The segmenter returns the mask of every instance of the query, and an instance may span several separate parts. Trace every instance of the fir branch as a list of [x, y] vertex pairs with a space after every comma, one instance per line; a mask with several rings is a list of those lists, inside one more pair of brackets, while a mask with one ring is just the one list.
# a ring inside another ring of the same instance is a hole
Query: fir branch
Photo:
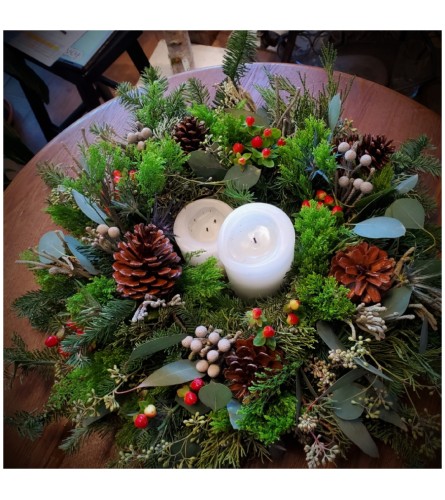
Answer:
[[53, 420], [53, 416], [51, 412], [36, 413], [37, 414], [24, 411], [20, 411], [15, 413], [12, 417], [5, 417], [5, 423], [15, 428], [21, 437], [34, 441], [41, 436], [46, 425]]
[[233, 31], [227, 41], [226, 50], [223, 60], [222, 68], [225, 75], [234, 82], [236, 86], [240, 83], [240, 80], [247, 71], [246, 64], [254, 61], [256, 54], [256, 33], [251, 31]]
[[397, 173], [406, 172], [413, 173], [422, 172], [439, 177], [441, 176], [441, 165], [438, 159], [428, 154], [428, 151], [434, 149], [429, 139], [426, 135], [422, 135], [415, 139], [411, 139], [403, 143], [399, 149], [391, 155], [391, 162], [394, 168]]
[[231, 181], [228, 181], [225, 185], [224, 190], [219, 197], [223, 201], [224, 201], [234, 208], [236, 208], [248, 203], [251, 203], [255, 201], [255, 196], [249, 189], [242, 186], [237, 185]]
[[206, 86], [197, 78], [190, 78], [186, 83], [184, 94], [185, 100], [190, 104], [207, 105], [210, 99], [210, 95], [208, 90]]
[[116, 430], [116, 425], [113, 425], [113, 419], [103, 418], [93, 422], [89, 425], [76, 427], [71, 430], [69, 436], [64, 439], [58, 448], [69, 454], [73, 454], [79, 450], [84, 442], [88, 440], [93, 434], [95, 434], [102, 438], [104, 438], [111, 434], [114, 434]]
[[62, 165], [53, 163], [48, 161], [44, 161], [37, 164], [37, 172], [47, 186], [51, 188], [56, 188], [63, 183], [64, 180], [68, 177], [65, 172], [65, 170]]

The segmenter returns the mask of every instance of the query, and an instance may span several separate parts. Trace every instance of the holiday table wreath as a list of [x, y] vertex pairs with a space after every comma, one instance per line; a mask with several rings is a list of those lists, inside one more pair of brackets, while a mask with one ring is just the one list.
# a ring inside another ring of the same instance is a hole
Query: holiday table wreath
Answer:
[[422, 173], [440, 176], [440, 162], [428, 154], [429, 142], [425, 136], [405, 142], [397, 151], [384, 135], [361, 135], [341, 113], [349, 88], [334, 77], [335, 50], [327, 45], [321, 55], [328, 83], [313, 97], [302, 78], [299, 88], [278, 74], [267, 74], [269, 87], [257, 87], [265, 105], [259, 110], [239, 83], [255, 53], [255, 37], [249, 32], [232, 32], [222, 67], [226, 78], [218, 85], [213, 102], [206, 87], [196, 78], [167, 93], [168, 82], [154, 67], [145, 70], [138, 88], [122, 83], [118, 90], [120, 101], [133, 113], [132, 131], [122, 139], [107, 125], [93, 127], [97, 140], [83, 143], [71, 177], [63, 167], [45, 162], [38, 170], [51, 191], [47, 212], [63, 230], [49, 231], [19, 259], [33, 270], [40, 288], [17, 299], [13, 307], [44, 335], [42, 349], [29, 351], [20, 336], [14, 335], [14, 347], [5, 349], [5, 359], [16, 371], [49, 370], [54, 374], [50, 397], [41, 413], [20, 412], [6, 419], [26, 437], [37, 439], [46, 424], [65, 417], [74, 424], [70, 435], [60, 447], [73, 452], [93, 433], [113, 432], [118, 452], [110, 467], [241, 467], [251, 458], [267, 461], [290, 440], [301, 444], [309, 467], [325, 466], [355, 446], [372, 457], [378, 457], [377, 441], [389, 444], [408, 466], [424, 466], [435, 461], [440, 448], [440, 416], [416, 408], [413, 396], [420, 392], [440, 394], [440, 324], [441, 300], [440, 229], [428, 220], [435, 207], [422, 186]]

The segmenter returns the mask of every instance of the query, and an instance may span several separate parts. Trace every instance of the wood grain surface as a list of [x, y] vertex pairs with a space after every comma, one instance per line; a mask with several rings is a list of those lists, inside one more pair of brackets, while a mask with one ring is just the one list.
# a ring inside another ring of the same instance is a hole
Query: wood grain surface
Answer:
[[[44, 210], [49, 190], [37, 175], [36, 166], [40, 161], [49, 161], [69, 166], [78, 152], [78, 145], [82, 139], [82, 129], [86, 130], [86, 138], [93, 139], [88, 130], [91, 124], [110, 123], [119, 134], [125, 135], [131, 128], [129, 113], [115, 100], [106, 103], [85, 116], [65, 130], [45, 147], [24, 167], [4, 193], [4, 347], [10, 346], [13, 332], [17, 332], [24, 338], [31, 349], [42, 347], [43, 334], [31, 328], [27, 320], [17, 318], [10, 307], [14, 300], [28, 291], [36, 288], [32, 274], [25, 266], [14, 263], [24, 249], [36, 245], [43, 233], [56, 228]], [[435, 153], [440, 159], [441, 151], [441, 119], [437, 114], [404, 96], [372, 82], [356, 78], [346, 103], [343, 116], [353, 120], [360, 133], [382, 134], [394, 140], [396, 147], [405, 140], [426, 133], [437, 147]], [[102, 468], [114, 454], [112, 439], [92, 438], [78, 454], [68, 455], [58, 449], [61, 439], [66, 437], [71, 427], [67, 422], [59, 422], [50, 425], [39, 440], [33, 442], [20, 438], [14, 428], [4, 426], [4, 468]], [[41, 410], [49, 394], [51, 384], [35, 374], [22, 379], [16, 379], [10, 389], [6, 380], [4, 391], [4, 414], [8, 416], [19, 410]], [[300, 83], [300, 74], [305, 76], [307, 86], [316, 93], [325, 81], [324, 71], [318, 68], [279, 63], [253, 64], [242, 85], [250, 91], [256, 103], [260, 105], [260, 97], [253, 85], [267, 86], [264, 67], [270, 71], [287, 77], [294, 83]], [[390, 450], [380, 445], [380, 459], [371, 459], [353, 449], [348, 461], [341, 461], [338, 466], [348, 468], [386, 468], [401, 467], [401, 463]], [[248, 467], [305, 468], [304, 453], [294, 444], [290, 443], [287, 452], [271, 464], [252, 463]], [[176, 75], [169, 79], [171, 89], [192, 75], [199, 78], [213, 91], [213, 86], [224, 78], [221, 69], [214, 67]], [[431, 183], [432, 195], [440, 202], [440, 183]], [[342, 74], [341, 81], [346, 83], [349, 76]]]

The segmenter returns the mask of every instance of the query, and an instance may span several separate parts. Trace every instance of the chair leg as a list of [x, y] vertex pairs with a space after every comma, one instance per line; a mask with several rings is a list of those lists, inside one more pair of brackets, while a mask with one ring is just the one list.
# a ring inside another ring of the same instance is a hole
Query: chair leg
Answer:
[[45, 106], [45, 105], [37, 95], [27, 86], [23, 85], [19, 82], [29, 104], [32, 110], [47, 141], [52, 140], [60, 131], [59, 127], [58, 127], [53, 123]]
[[144, 70], [144, 69], [150, 67], [149, 61], [142, 48], [137, 40], [136, 40], [128, 47], [127, 52], [131, 59], [134, 64], [141, 74]]

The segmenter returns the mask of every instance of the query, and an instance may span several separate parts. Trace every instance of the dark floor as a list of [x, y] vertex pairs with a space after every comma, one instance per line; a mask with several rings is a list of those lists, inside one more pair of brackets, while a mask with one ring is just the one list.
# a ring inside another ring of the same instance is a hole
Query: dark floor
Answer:
[[[293, 50], [286, 53], [287, 32], [258, 32], [261, 37], [261, 46], [258, 52], [258, 60], [263, 61], [279, 61], [288, 56], [290, 62], [314, 65], [320, 64], [318, 55], [320, 44], [328, 39], [334, 42], [338, 53], [336, 69], [360, 76], [392, 88], [420, 102], [441, 115], [441, 32], [322, 32], [299, 32]], [[4, 100], [5, 118], [9, 119], [22, 141], [35, 155], [47, 142], [17, 80], [4, 73]], [[50, 91], [50, 102], [48, 109], [52, 119], [57, 124], [61, 123], [66, 115], [66, 110], [75, 109], [80, 102], [80, 98], [74, 86], [38, 66], [33, 66], [35, 70], [48, 86]], [[106, 72], [109, 77], [119, 81], [130, 81], [135, 84], [139, 75], [127, 54], [123, 54]], [[226, 31], [189, 32], [192, 43], [220, 47], [224, 47], [230, 32]], [[162, 35], [162, 31], [145, 31], [138, 39], [148, 59], [152, 55]], [[5, 187], [21, 166], [6, 159], [4, 169]], [[7, 114], [5, 100], [10, 106], [11, 114]]]

